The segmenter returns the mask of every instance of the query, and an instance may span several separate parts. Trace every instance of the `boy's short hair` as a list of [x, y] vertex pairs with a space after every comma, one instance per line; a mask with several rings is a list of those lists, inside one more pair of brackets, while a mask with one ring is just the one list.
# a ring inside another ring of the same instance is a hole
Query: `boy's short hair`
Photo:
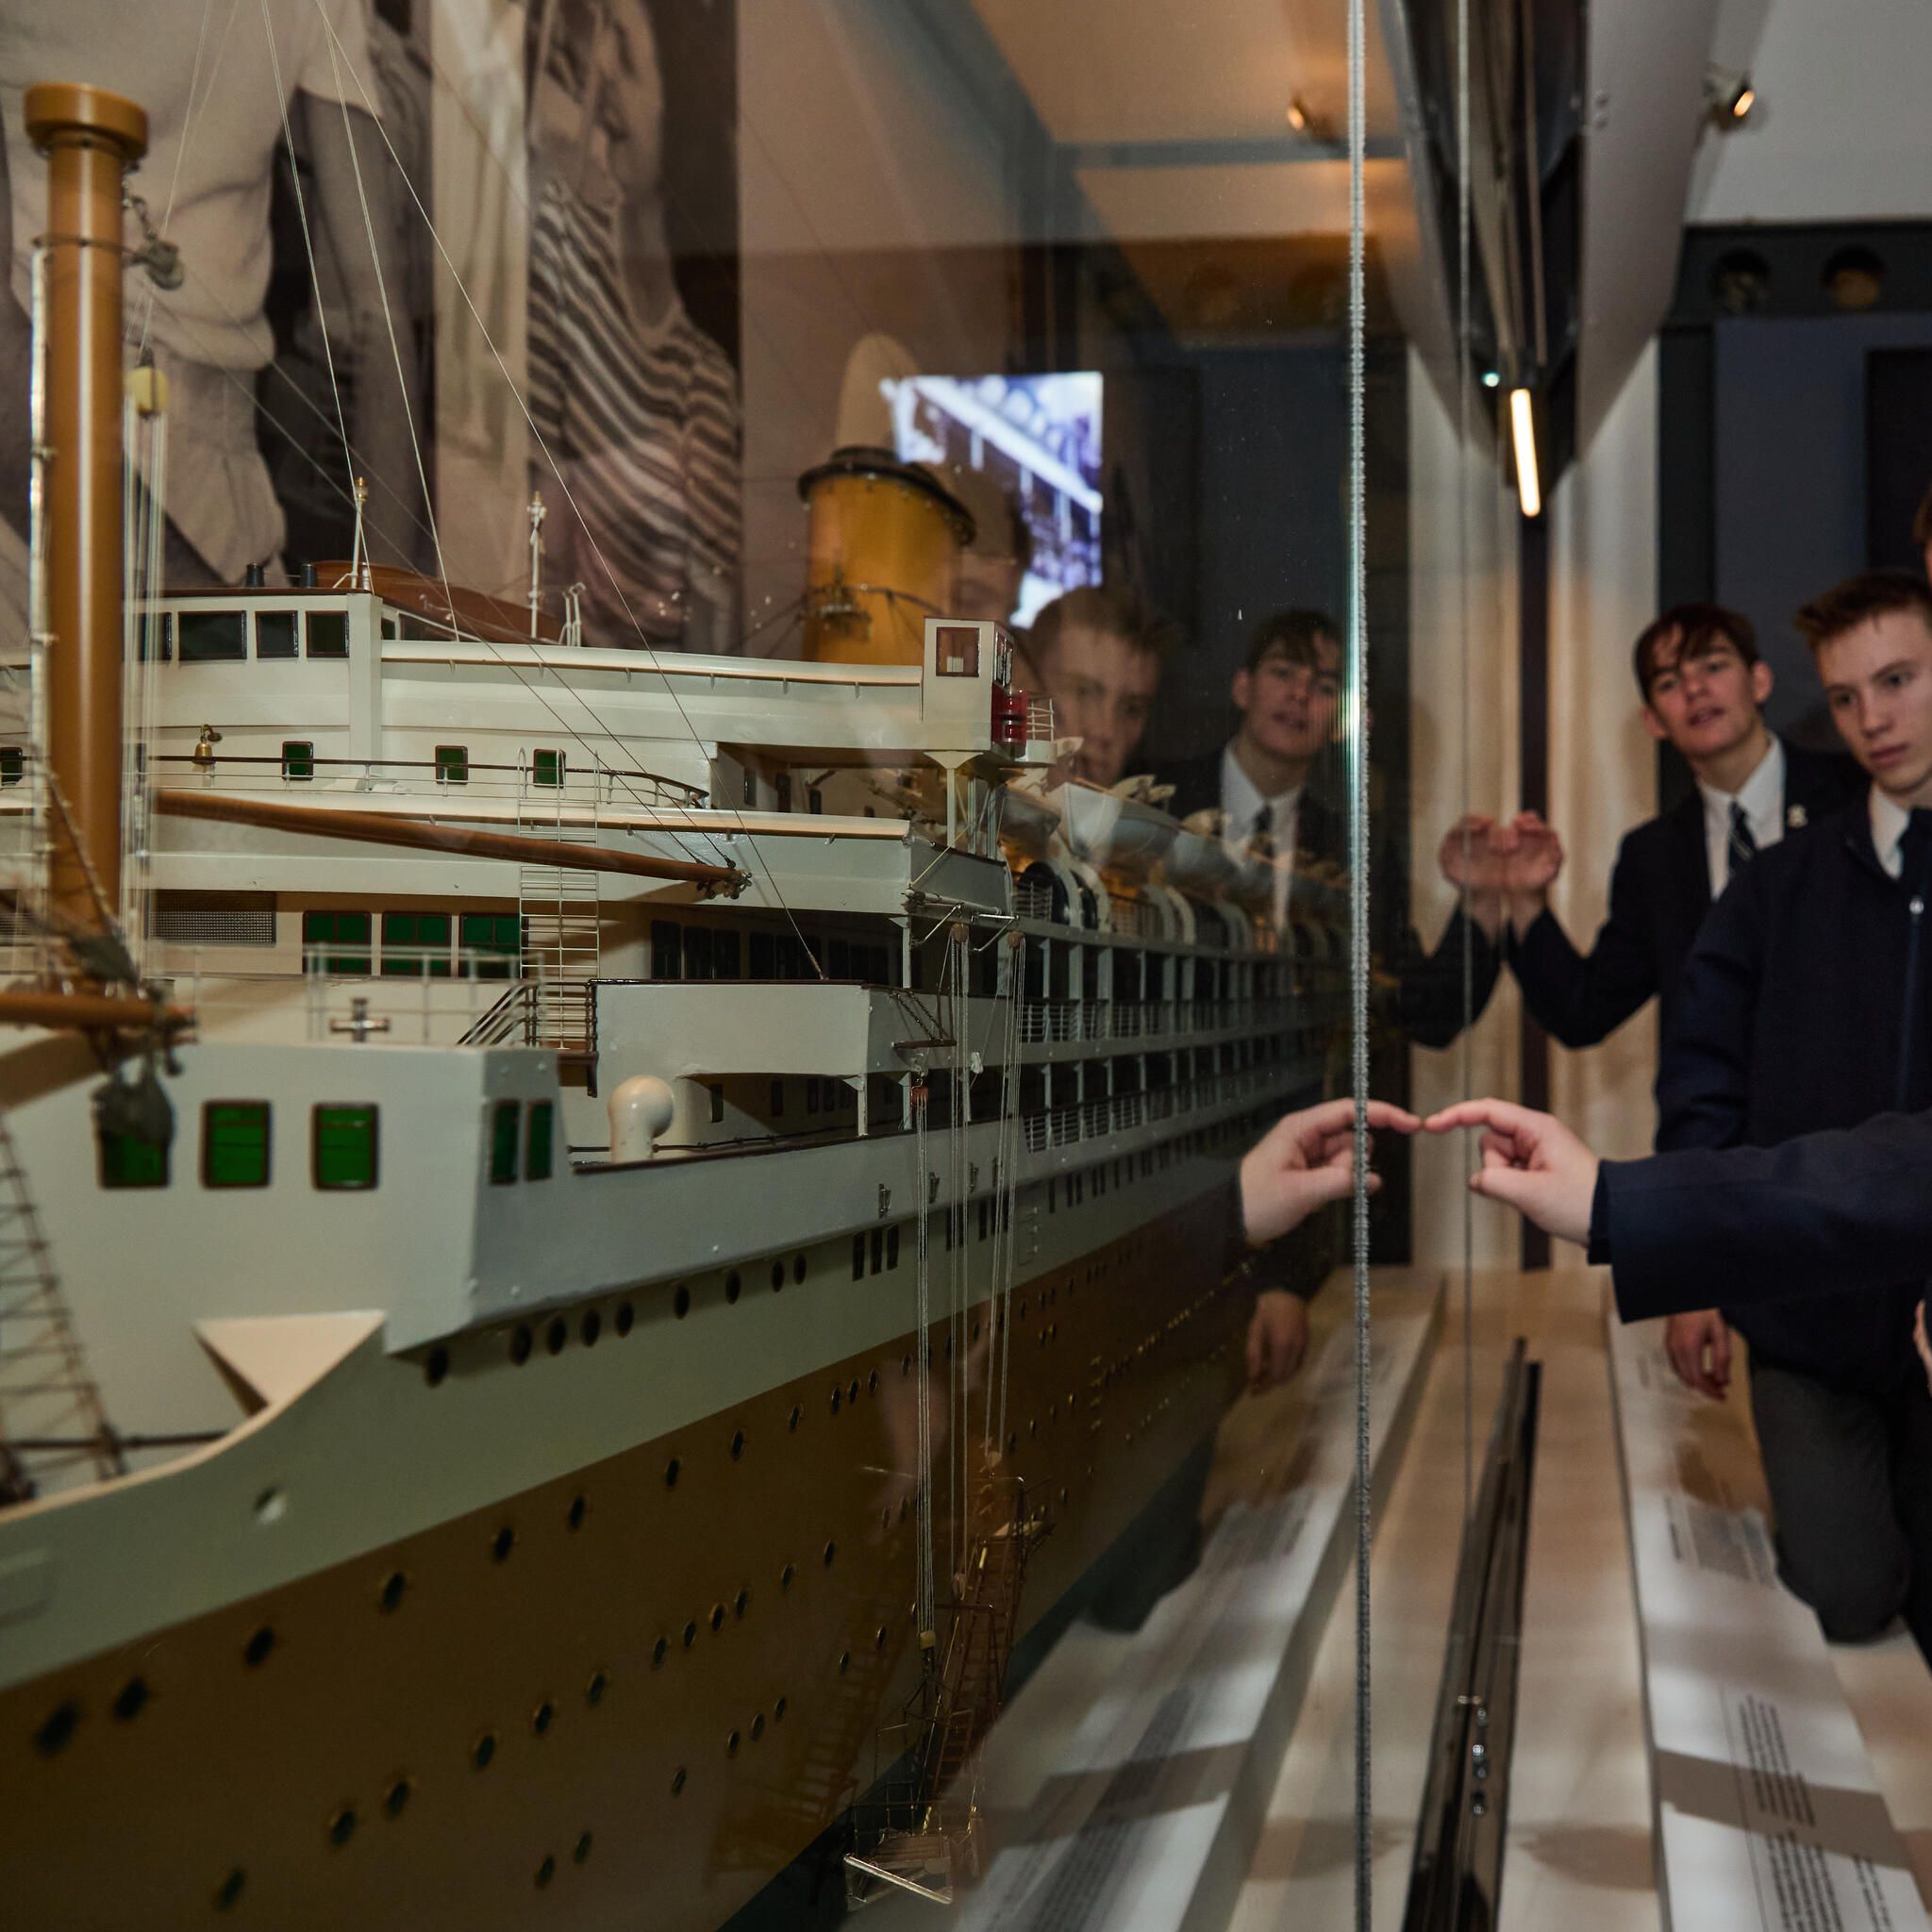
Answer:
[[1796, 627], [1812, 651], [1873, 619], [1900, 611], [1915, 611], [1932, 631], [1932, 587], [1920, 575], [1909, 571], [1881, 570], [1857, 574], [1800, 608], [1795, 617]]
[[1341, 633], [1333, 620], [1323, 611], [1308, 608], [1292, 608], [1265, 617], [1250, 635], [1243, 666], [1252, 675], [1274, 647], [1281, 646], [1291, 662], [1320, 669], [1322, 640], [1340, 649]]
[[1641, 698], [1648, 705], [1654, 681], [1664, 672], [1679, 665], [1686, 657], [1697, 655], [1721, 639], [1731, 646], [1748, 669], [1760, 661], [1754, 626], [1742, 613], [1710, 603], [1686, 603], [1665, 611], [1641, 631], [1633, 648], [1633, 667]]
[[1029, 654], [1038, 665], [1058, 646], [1061, 631], [1071, 625], [1121, 638], [1135, 649], [1145, 651], [1164, 661], [1174, 649], [1176, 634], [1174, 625], [1150, 603], [1140, 597], [1093, 586], [1080, 586], [1044, 606], [1035, 617], [1028, 637]]

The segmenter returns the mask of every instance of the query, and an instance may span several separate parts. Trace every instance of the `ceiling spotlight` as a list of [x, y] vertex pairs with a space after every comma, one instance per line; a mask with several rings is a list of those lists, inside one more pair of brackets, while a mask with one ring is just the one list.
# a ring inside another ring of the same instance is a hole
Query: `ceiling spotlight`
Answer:
[[1707, 115], [1724, 127], [1734, 127], [1743, 123], [1753, 111], [1757, 102], [1756, 91], [1748, 74], [1713, 65], [1707, 66], [1704, 81], [1704, 101]]
[[1493, 369], [1482, 371], [1480, 378], [1482, 386], [1488, 390], [1494, 390], [1500, 386], [1500, 373]]
[[1291, 128], [1297, 133], [1306, 133], [1308, 124], [1308, 114], [1305, 105], [1298, 95], [1291, 98], [1286, 110], [1286, 119]]

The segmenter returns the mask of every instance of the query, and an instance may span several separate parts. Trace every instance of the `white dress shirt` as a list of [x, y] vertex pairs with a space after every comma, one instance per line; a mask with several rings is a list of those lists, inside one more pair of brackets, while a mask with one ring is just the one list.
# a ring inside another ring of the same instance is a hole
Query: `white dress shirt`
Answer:
[[1275, 860], [1274, 916], [1277, 927], [1286, 924], [1291, 871], [1297, 840], [1299, 803], [1305, 787], [1299, 785], [1272, 797], [1264, 798], [1238, 760], [1231, 743], [1223, 754], [1221, 790], [1224, 840], [1232, 852], [1243, 856], [1264, 809], [1270, 813], [1270, 834]]
[[1909, 821], [1909, 809], [1898, 804], [1874, 784], [1869, 790], [1868, 807], [1874, 847], [1880, 863], [1890, 877], [1896, 879], [1901, 876], [1904, 865], [1903, 841]]
[[1713, 899], [1722, 894], [1728, 880], [1727, 859], [1732, 806], [1741, 805], [1758, 852], [1779, 841], [1785, 827], [1784, 791], [1787, 761], [1781, 741], [1774, 735], [1766, 753], [1737, 793], [1725, 793], [1698, 780], [1698, 789], [1703, 797], [1708, 880]]

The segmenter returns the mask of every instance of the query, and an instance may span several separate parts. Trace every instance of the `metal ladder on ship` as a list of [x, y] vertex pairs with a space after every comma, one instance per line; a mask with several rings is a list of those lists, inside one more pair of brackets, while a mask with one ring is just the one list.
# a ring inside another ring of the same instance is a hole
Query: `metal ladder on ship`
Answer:
[[[601, 951], [601, 905], [599, 874], [593, 870], [557, 866], [524, 866], [519, 869], [519, 907], [523, 976], [530, 991], [530, 1044], [552, 1048], [573, 1058], [587, 1059], [594, 1054], [592, 991]], [[556, 786], [537, 785], [528, 766], [519, 777], [517, 828], [559, 843], [593, 846], [597, 843], [600, 787], [597, 771], [590, 778], [588, 821], [566, 820], [565, 807], [569, 790], [560, 762]]]
[[48, 1477], [82, 1461], [92, 1461], [95, 1477], [105, 1479], [125, 1470], [119, 1441], [108, 1423], [97, 1387], [89, 1374], [4, 1111], [0, 1111], [0, 1507], [28, 1499], [40, 1491]]

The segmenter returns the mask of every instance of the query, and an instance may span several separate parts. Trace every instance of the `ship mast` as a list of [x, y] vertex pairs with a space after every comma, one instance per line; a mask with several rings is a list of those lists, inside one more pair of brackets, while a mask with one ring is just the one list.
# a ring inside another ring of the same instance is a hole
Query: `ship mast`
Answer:
[[47, 448], [42, 452], [47, 576], [47, 756], [52, 787], [50, 899], [55, 918], [72, 929], [105, 930], [120, 896], [124, 563], [122, 410], [123, 183], [147, 146], [147, 120], [139, 106], [89, 85], [32, 86], [25, 94], [25, 126], [48, 165], [46, 258]]

